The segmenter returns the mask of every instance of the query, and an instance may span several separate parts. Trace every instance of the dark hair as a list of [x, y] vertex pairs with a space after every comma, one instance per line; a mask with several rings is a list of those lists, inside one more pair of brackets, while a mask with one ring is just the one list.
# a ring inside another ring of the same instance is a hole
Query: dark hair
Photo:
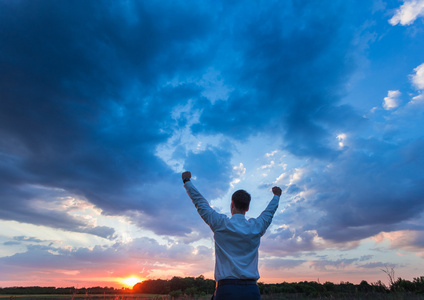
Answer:
[[251, 200], [251, 195], [244, 190], [237, 190], [237, 191], [233, 193], [232, 198], [235, 208], [241, 210], [246, 211], [249, 209], [249, 205]]

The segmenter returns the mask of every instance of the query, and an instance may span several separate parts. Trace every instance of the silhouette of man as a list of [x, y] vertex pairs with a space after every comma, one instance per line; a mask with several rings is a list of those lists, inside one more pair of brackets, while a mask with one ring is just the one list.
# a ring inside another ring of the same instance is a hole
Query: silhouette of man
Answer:
[[210, 227], [214, 233], [215, 247], [215, 279], [217, 283], [215, 293], [213, 299], [217, 300], [228, 299], [235, 300], [239, 299], [241, 300], [260, 299], [260, 293], [256, 282], [259, 278], [258, 265], [258, 250], [260, 243], [260, 239], [264, 234], [269, 226], [276, 211], [282, 191], [279, 187], [273, 187], [272, 190], [274, 196], [264, 211], [256, 218], [246, 219], [244, 214], [248, 211], [251, 198], [250, 194], [243, 190], [238, 190], [232, 195], [231, 208], [231, 218], [223, 214], [216, 212], [194, 186], [191, 180], [191, 173], [187, 171], [182, 173], [182, 178], [187, 192], [196, 207], [199, 214], [202, 218]]

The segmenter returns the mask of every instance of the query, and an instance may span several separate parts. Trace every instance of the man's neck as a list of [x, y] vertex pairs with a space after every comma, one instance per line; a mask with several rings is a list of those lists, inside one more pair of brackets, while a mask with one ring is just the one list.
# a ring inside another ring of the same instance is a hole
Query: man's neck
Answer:
[[245, 215], [246, 211], [238, 210], [239, 209], [234, 209], [231, 211], [231, 215], [239, 214], [244, 215]]

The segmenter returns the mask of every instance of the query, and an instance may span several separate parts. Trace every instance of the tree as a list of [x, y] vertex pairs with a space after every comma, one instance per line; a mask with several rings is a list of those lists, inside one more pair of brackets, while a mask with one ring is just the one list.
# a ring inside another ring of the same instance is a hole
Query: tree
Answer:
[[373, 290], [372, 286], [366, 281], [364, 280], [363, 279], [359, 285], [359, 290], [360, 292], [364, 292], [367, 293], [372, 291]]
[[386, 273], [389, 279], [389, 286], [390, 290], [393, 290], [394, 286], [395, 276], [395, 272], [394, 267], [390, 267], [390, 270], [388, 266], [386, 266], [385, 269], [380, 269], [385, 273]]

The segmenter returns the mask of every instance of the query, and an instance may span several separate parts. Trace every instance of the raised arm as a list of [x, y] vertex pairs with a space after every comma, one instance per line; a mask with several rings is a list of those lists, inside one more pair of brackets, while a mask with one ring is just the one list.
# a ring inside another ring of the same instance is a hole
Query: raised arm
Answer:
[[206, 199], [202, 196], [200, 192], [196, 189], [191, 181], [191, 173], [188, 171], [182, 173], [182, 178], [187, 192], [202, 219], [210, 226], [213, 231], [221, 222], [219, 221], [225, 216], [218, 213], [212, 208], [210, 206]]
[[274, 215], [278, 207], [280, 198], [282, 192], [281, 188], [277, 187], [273, 187], [272, 190], [274, 196], [266, 208], [260, 215], [257, 219], [261, 224], [262, 228], [261, 229], [262, 235], [264, 234], [271, 223]]

